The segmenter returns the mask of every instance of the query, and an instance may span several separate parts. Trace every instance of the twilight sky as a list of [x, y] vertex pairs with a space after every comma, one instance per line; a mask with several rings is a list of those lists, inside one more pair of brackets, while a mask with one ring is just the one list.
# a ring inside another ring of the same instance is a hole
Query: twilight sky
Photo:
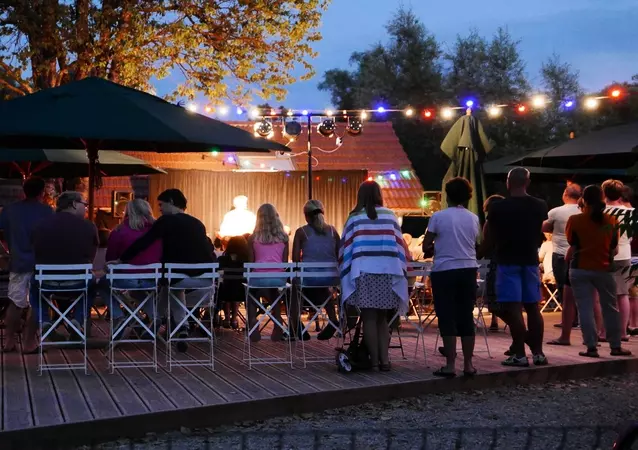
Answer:
[[[282, 104], [297, 109], [321, 109], [331, 106], [328, 93], [318, 91], [316, 87], [324, 71], [333, 68], [348, 68], [348, 60], [351, 52], [365, 50], [376, 42], [386, 41], [384, 25], [401, 5], [411, 7], [427, 28], [434, 34], [445, 49], [451, 48], [458, 34], [466, 35], [471, 28], [477, 28], [481, 34], [490, 37], [498, 26], [506, 26], [514, 37], [523, 40], [520, 47], [527, 66], [527, 75], [533, 86], [538, 84], [538, 72], [542, 61], [555, 52], [580, 72], [582, 84], [586, 90], [596, 90], [614, 81], [625, 81], [638, 71], [638, 0], [537, 0], [530, 2], [515, 0], [450, 0], [446, 1], [420, 0], [333, 0], [323, 19], [321, 30], [324, 39], [315, 46], [320, 56], [313, 62], [317, 73], [314, 79], [290, 86], [288, 98]], [[162, 95], [173, 88], [177, 80], [171, 77], [158, 82], [158, 94]], [[206, 98], [197, 98], [199, 105], [206, 104]]]

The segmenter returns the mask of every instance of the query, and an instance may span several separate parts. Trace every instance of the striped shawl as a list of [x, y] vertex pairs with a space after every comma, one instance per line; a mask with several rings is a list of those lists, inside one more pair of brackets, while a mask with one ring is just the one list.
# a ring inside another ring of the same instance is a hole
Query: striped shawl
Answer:
[[393, 290], [401, 300], [399, 311], [403, 314], [408, 310], [408, 287], [406, 275], [406, 264], [408, 252], [401, 231], [399, 224], [393, 212], [387, 208], [377, 207], [378, 219], [370, 220], [364, 210], [350, 215], [344, 227], [339, 254], [339, 259], [342, 294], [342, 300], [344, 304], [355, 291], [357, 278], [364, 273], [371, 274], [389, 274], [393, 276]]

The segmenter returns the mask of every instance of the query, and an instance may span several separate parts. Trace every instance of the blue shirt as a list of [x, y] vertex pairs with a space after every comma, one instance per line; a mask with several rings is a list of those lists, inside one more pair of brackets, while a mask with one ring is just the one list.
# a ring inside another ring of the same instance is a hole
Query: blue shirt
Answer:
[[34, 271], [35, 262], [32, 244], [32, 232], [41, 221], [54, 213], [50, 207], [35, 200], [24, 200], [5, 206], [0, 214], [0, 227], [4, 232], [4, 236], [8, 246], [11, 258], [10, 261], [10, 271], [16, 273], [25, 273]]

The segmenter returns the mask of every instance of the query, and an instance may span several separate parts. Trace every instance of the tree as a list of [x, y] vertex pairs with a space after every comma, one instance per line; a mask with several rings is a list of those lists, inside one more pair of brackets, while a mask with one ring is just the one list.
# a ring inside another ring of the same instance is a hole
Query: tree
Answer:
[[293, 71], [301, 66], [303, 72], [299, 79], [307, 79], [313, 75], [310, 59], [316, 56], [310, 45], [320, 39], [319, 26], [322, 12], [331, 0], [292, 0], [270, 1], [246, 0], [186, 0], [179, 2], [168, 0], [36, 0], [32, 1], [0, 0], [0, 86], [14, 95], [20, 95], [91, 76], [98, 76], [133, 87], [150, 90], [151, 79], [165, 77], [172, 71], [178, 71], [186, 80], [175, 90], [174, 95], [192, 97], [197, 90], [212, 99], [228, 97], [240, 101], [257, 94], [265, 98], [273, 96], [281, 100], [286, 92], [285, 87], [296, 81]]

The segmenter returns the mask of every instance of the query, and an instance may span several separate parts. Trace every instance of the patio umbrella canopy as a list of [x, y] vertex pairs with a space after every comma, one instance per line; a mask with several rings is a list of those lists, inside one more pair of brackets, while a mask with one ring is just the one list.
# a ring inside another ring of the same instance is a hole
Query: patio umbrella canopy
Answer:
[[[26, 178], [32, 176], [38, 176], [46, 178], [65, 178], [88, 177], [89, 160], [85, 151], [81, 150], [14, 149], [1, 149], [0, 154], [0, 178]], [[165, 173], [162, 169], [154, 167], [142, 160], [119, 152], [109, 151], [101, 155], [99, 168], [101, 176], [123, 176], [146, 175]]]
[[452, 162], [443, 180], [441, 208], [445, 208], [447, 204], [445, 190], [445, 183], [455, 177], [463, 177], [469, 180], [474, 190], [468, 209], [479, 216], [482, 223], [484, 219], [482, 207], [486, 191], [482, 165], [487, 153], [492, 149], [492, 145], [487, 137], [479, 120], [472, 116], [469, 110], [467, 114], [459, 119], [452, 127], [441, 144], [441, 149]]
[[526, 154], [513, 163], [528, 166], [536, 166], [540, 167], [598, 169], [604, 168], [615, 169], [627, 169], [638, 163], [638, 122], [624, 125], [610, 127], [587, 134], [550, 148], [536, 151]]
[[290, 151], [287, 147], [276, 142], [254, 137], [251, 133], [204, 116], [193, 113], [150, 94], [122, 86], [100, 78], [87, 78], [79, 81], [0, 103], [0, 147], [19, 149], [45, 148], [50, 149], [86, 149], [89, 160], [89, 215], [93, 214], [93, 201], [98, 161], [98, 149], [161, 152], [201, 152], [213, 150], [238, 152], [249, 151]]

